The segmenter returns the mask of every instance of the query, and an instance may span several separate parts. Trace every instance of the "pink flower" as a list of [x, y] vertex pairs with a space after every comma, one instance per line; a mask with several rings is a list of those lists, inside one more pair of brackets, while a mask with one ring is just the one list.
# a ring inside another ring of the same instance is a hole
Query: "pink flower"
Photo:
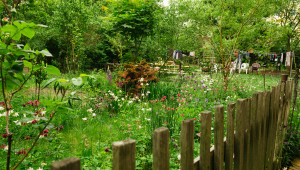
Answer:
[[34, 120], [30, 123], [34, 124], [37, 123], [37, 120]]
[[26, 140], [30, 139], [30, 137], [28, 136], [26, 136], [25, 139]]
[[168, 107], [167, 110], [170, 110], [170, 107]]
[[105, 152], [109, 152], [109, 148], [106, 147], [105, 150]]
[[201, 133], [197, 133], [196, 135], [200, 137], [201, 137]]
[[179, 93], [176, 95], [179, 97], [181, 97], [181, 94]]

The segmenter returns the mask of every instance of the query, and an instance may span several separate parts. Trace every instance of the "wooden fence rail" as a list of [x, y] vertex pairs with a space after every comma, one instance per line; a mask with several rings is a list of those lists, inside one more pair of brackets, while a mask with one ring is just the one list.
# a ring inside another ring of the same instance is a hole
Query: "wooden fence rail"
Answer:
[[[180, 139], [180, 150], [181, 154], [180, 163], [181, 170], [224, 170], [268, 170], [279, 169], [281, 162], [277, 160], [280, 156], [288, 122], [289, 110], [291, 105], [292, 89], [293, 84], [292, 80], [288, 80], [283, 76], [282, 82], [278, 85], [273, 87], [271, 91], [254, 93], [252, 98], [244, 99], [240, 99], [235, 103], [229, 103], [227, 106], [226, 137], [224, 138], [225, 131], [224, 110], [224, 106], [215, 106], [214, 137], [214, 146], [210, 147], [211, 142], [212, 112], [208, 111], [201, 112], [201, 120], [200, 132], [201, 132], [199, 157], [194, 158], [194, 138], [195, 134], [194, 125], [194, 120], [192, 119], [182, 121]], [[153, 141], [153, 160], [152, 169], [157, 170], [165, 170], [169, 169], [169, 132], [168, 128], [162, 127], [154, 130]], [[135, 170], [136, 142], [130, 139], [112, 144], [113, 157], [112, 166], [114, 170]], [[53, 163], [50, 167], [54, 170], [80, 170], [80, 160], [76, 158], [72, 158]]]

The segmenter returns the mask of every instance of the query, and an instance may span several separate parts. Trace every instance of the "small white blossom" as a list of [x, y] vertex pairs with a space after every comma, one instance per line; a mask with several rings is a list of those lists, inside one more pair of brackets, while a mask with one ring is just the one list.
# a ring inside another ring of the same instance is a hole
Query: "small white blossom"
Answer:
[[153, 109], [150, 108], [148, 109], [147, 110], [147, 111], [151, 111]]
[[147, 86], [150, 84], [146, 83], [146, 87]]
[[143, 83], [141, 83], [141, 86], [143, 86]]
[[46, 113], [46, 111], [41, 111], [41, 115], [44, 116]]
[[5, 108], [0, 106], [0, 111], [4, 110]]
[[177, 156], [178, 160], [182, 159], [181, 158], [181, 154], [180, 154]]
[[16, 117], [20, 115], [18, 114], [20, 113], [16, 112], [15, 113], [13, 116]]
[[140, 80], [140, 81], [144, 81], [144, 80], [143, 76]]
[[41, 163], [41, 165], [42, 167], [48, 164], [44, 163]]
[[146, 109], [143, 108], [140, 110], [144, 111]]
[[82, 118], [82, 120], [87, 121], [89, 119], [85, 118]]
[[147, 94], [150, 94], [150, 91], [147, 91]]
[[24, 117], [26, 117], [26, 114], [23, 114]]
[[43, 170], [43, 169], [39, 167], [37, 170]]
[[8, 146], [5, 146], [4, 149], [6, 152], [8, 150]]
[[93, 109], [91, 108], [86, 111], [92, 113], [93, 111]]
[[29, 168], [27, 169], [29, 170], [35, 170], [31, 167]]
[[132, 101], [131, 99], [128, 103], [130, 104], [134, 102]]
[[92, 116], [95, 117], [96, 115], [94, 112]]

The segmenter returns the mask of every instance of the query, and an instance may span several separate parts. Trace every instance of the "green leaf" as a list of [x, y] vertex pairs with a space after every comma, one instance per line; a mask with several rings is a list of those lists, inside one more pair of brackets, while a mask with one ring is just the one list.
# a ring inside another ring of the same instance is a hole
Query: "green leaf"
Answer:
[[18, 30], [16, 26], [10, 25], [7, 25], [3, 26], [1, 30], [3, 31], [1, 32], [8, 32], [12, 34], [10, 35], [12, 35], [18, 31], [16, 30]]
[[57, 82], [62, 82], [60, 83], [66, 82], [69, 80], [63, 79], [58, 79]]
[[32, 69], [32, 65], [31, 62], [26, 61], [28, 60], [23, 60], [24, 67], [25, 66], [31, 69]]
[[46, 65], [48, 66], [44, 69], [46, 70], [48, 74], [57, 75], [59, 76], [61, 74], [59, 69], [56, 67], [52, 65]]
[[25, 28], [22, 30], [21, 31], [22, 34], [30, 39], [35, 35], [35, 31], [33, 29], [29, 28]]
[[38, 51], [48, 57], [53, 57], [51, 53], [45, 50], [41, 50], [43, 51]]
[[80, 77], [88, 77], [90, 75], [84, 74], [80, 74]]
[[82, 85], [83, 81], [81, 77], [79, 77], [76, 79], [77, 78], [72, 78], [72, 83], [77, 86], [78, 86]]
[[15, 21], [12, 23], [16, 26], [17, 26], [18, 29], [20, 29], [24, 28], [24, 25], [19, 22], [20, 21]]
[[21, 37], [21, 32], [17, 32], [17, 33], [13, 35], [12, 39], [16, 41], [19, 41]]
[[42, 89], [46, 88], [47, 87], [53, 82], [57, 79], [55, 78], [51, 78], [53, 79], [49, 79], [42, 87]]

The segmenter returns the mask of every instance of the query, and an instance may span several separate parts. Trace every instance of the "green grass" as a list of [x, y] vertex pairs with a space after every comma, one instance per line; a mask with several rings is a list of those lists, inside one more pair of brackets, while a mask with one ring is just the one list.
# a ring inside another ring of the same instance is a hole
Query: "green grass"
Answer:
[[[73, 102], [72, 108], [68, 104], [67, 99], [62, 103], [57, 102], [59, 98], [50, 87], [41, 93], [41, 107], [46, 107], [48, 117], [52, 110], [56, 111], [48, 136], [40, 139], [37, 145], [30, 155], [21, 165], [21, 169], [36, 168], [41, 167], [41, 163], [48, 164], [43, 169], [48, 169], [50, 164], [54, 161], [69, 157], [78, 157], [81, 159], [83, 168], [91, 168], [98, 167], [101, 169], [111, 169], [112, 154], [111, 147], [112, 142], [131, 138], [137, 140], [137, 169], [150, 169], [152, 162], [151, 152], [152, 144], [152, 134], [154, 129], [163, 126], [170, 128], [171, 137], [175, 141], [170, 143], [171, 151], [171, 168], [179, 168], [178, 157], [180, 145], [179, 142], [180, 125], [182, 120], [186, 119], [195, 118], [199, 120], [199, 114], [205, 110], [209, 110], [214, 111], [214, 106], [221, 104], [225, 105], [229, 102], [234, 102], [239, 98], [246, 98], [251, 97], [253, 93], [260, 91], [269, 90], [280, 82], [280, 77], [276, 76], [266, 76], [266, 89], [264, 89], [263, 77], [261, 75], [249, 74], [235, 74], [230, 76], [229, 91], [225, 92], [223, 90], [222, 78], [221, 74], [213, 74], [212, 76], [204, 74], [188, 75], [181, 77], [175, 75], [160, 77], [159, 83], [149, 85], [141, 92], [145, 95], [136, 101], [125, 95], [125, 91], [121, 91], [115, 86], [109, 86], [104, 72], [94, 73], [95, 78], [94, 84], [90, 85], [87, 83], [81, 87], [70, 86], [68, 94], [75, 90], [82, 100]], [[16, 151], [23, 148], [29, 148], [34, 138], [37, 134], [39, 128], [33, 128], [29, 124], [25, 126], [16, 126], [13, 122], [11, 124], [14, 137], [13, 150]], [[13, 102], [14, 110], [20, 112], [20, 116], [11, 118], [12, 120], [21, 119], [23, 114], [29, 107], [22, 108], [22, 104], [30, 100], [34, 100], [34, 82], [30, 81], [26, 86], [25, 93], [19, 93]], [[5, 133], [5, 117], [0, 117], [1, 126], [0, 130], [0, 134]], [[22, 155], [12, 154], [12, 164], [15, 164]], [[196, 127], [195, 133], [199, 133], [200, 122], [196, 121], [195, 125]], [[0, 156], [4, 158], [7, 152], [0, 148]], [[118, 99], [112, 99], [108, 93], [109, 89]], [[97, 115], [93, 118], [92, 113], [86, 110], [92, 108]], [[5, 159], [0, 160], [0, 167], [5, 167]], [[0, 138], [0, 145], [6, 144], [6, 139]], [[69, 79], [77, 76], [71, 75], [63, 75]], [[195, 149], [195, 157], [198, 156], [198, 145]], [[30, 140], [23, 140], [28, 135], [32, 136]], [[61, 126], [65, 127], [58, 131], [54, 129]], [[195, 135], [196, 142], [199, 142], [199, 137]], [[105, 148], [109, 148], [109, 152], [105, 152]], [[104, 98], [102, 102], [100, 100], [101, 96]], [[100, 105], [97, 110], [95, 105]], [[161, 101], [164, 95], [166, 99]], [[83, 118], [89, 119], [85, 122]], [[182, 97], [177, 97], [179, 93]], [[106, 95], [102, 94], [106, 91]]]

